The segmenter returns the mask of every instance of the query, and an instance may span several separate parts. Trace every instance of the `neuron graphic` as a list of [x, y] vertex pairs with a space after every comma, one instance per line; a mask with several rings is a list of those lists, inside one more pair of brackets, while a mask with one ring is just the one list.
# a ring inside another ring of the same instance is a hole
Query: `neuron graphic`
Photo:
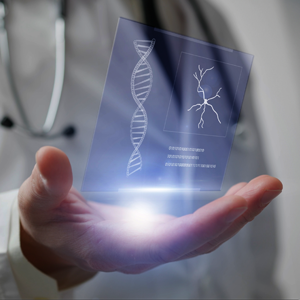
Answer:
[[[203, 103], [201, 104], [196, 104], [191, 107], [191, 108], [187, 110], [190, 111], [195, 107], [199, 107], [195, 110], [197, 111], [201, 109], [203, 107], [200, 120], [198, 124], [198, 128], [203, 128], [204, 122], [204, 121], [203, 117], [206, 110], [206, 106], [209, 106], [216, 115], [218, 122], [221, 124], [218, 113], [216, 111], [212, 105], [208, 103], [210, 101], [218, 97], [219, 98], [221, 98], [219, 94], [220, 90], [221, 92], [222, 87], [219, 89], [215, 96], [208, 99], [206, 99], [205, 91], [201, 85], [201, 82], [206, 72], [210, 71], [215, 68], [214, 67], [207, 69], [203, 72], [204, 69], [202, 67], [202, 70], [199, 64], [198, 67], [200, 74], [200, 80], [198, 77], [196, 71], [193, 75], [198, 82], [197, 93], [198, 91], [198, 93], [202, 100], [203, 98]], [[201, 96], [201, 92], [203, 96], [202, 98]]]
[[131, 81], [131, 90], [132, 96], [138, 107], [135, 111], [131, 120], [130, 130], [130, 134], [131, 140], [134, 150], [130, 157], [127, 167], [127, 176], [129, 176], [137, 171], [142, 169], [142, 158], [139, 149], [145, 137], [148, 123], [147, 114], [143, 106], [143, 104], [148, 97], [152, 87], [153, 77], [152, 70], [150, 65], [147, 60], [147, 58], [153, 50], [156, 39], [149, 40], [134, 40], [134, 46], [137, 53], [140, 57], [140, 59], [134, 69], [132, 74]]

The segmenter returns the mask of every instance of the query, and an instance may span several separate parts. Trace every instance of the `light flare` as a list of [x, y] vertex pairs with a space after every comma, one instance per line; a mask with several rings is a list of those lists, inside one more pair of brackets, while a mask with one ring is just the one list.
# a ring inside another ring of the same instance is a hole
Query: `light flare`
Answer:
[[145, 204], [138, 204], [130, 208], [130, 211], [126, 217], [126, 220], [131, 229], [137, 231], [143, 231], [151, 229], [155, 223], [155, 213], [153, 209], [154, 208], [149, 205]]

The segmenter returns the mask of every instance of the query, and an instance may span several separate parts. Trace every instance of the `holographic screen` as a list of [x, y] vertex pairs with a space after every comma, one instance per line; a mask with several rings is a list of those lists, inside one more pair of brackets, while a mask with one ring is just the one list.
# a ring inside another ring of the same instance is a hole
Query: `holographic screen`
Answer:
[[252, 55], [155, 28], [125, 19], [120, 18], [117, 29], [97, 123], [81, 192], [124, 191], [187, 191], [194, 190], [207, 191], [220, 190], [228, 161], [253, 59]]

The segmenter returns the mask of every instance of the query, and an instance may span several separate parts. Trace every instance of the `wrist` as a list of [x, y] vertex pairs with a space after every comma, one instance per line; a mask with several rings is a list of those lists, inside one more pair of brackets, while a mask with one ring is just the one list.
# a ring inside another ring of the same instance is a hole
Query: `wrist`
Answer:
[[28, 232], [27, 233], [20, 221], [20, 244], [22, 252], [25, 258], [36, 268], [40, 271], [52, 278], [56, 280], [59, 290], [70, 288], [75, 286], [86, 281], [91, 278], [97, 273], [93, 272], [88, 272], [79, 268], [68, 261], [64, 259], [57, 255], [54, 251], [43, 245], [35, 241]]
[[31, 264], [42, 272], [48, 275], [50, 273], [57, 271], [62, 268], [69, 266], [73, 266], [71, 264], [56, 254], [52, 250], [45, 246], [35, 241], [32, 237], [24, 228], [21, 221], [20, 224], [20, 243], [23, 254], [26, 258]]

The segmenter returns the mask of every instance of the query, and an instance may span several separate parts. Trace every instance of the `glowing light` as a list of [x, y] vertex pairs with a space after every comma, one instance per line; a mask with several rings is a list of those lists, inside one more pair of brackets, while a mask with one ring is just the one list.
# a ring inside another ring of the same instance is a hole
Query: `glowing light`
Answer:
[[180, 192], [188, 192], [199, 191], [202, 189], [198, 188], [154, 188], [148, 187], [150, 188], [144, 188], [126, 189], [120, 189], [117, 191], [122, 192], [127, 192], [132, 193], [130, 192], [139, 193], [146, 193], [144, 192], [151, 193], [161, 193]]
[[134, 206], [128, 216], [129, 219], [136, 222], [143, 222], [152, 220], [154, 215], [153, 212], [153, 211], [150, 206], [144, 204], [141, 204]]
[[143, 231], [151, 228], [154, 223], [155, 215], [153, 209], [150, 205], [143, 204], [139, 204], [134, 206], [130, 209], [130, 211], [126, 217], [126, 220], [130, 226], [132, 230], [139, 231]]

